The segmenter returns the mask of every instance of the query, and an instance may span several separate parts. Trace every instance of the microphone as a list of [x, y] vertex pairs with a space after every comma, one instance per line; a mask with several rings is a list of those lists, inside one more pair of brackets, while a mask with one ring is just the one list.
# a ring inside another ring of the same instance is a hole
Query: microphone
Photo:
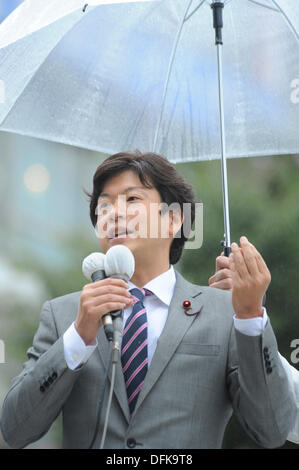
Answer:
[[[116, 245], [107, 250], [104, 262], [106, 277], [119, 278], [127, 282], [133, 276], [135, 269], [135, 260], [133, 254], [129, 248], [124, 245]], [[120, 350], [122, 338], [122, 323], [123, 309], [121, 310], [111, 312], [114, 328], [113, 346], [114, 352], [114, 357], [113, 361], [117, 362], [116, 352]]]
[[[105, 255], [102, 253], [96, 252], [90, 254], [83, 260], [82, 267], [82, 271], [85, 277], [93, 282], [95, 282], [106, 278], [105, 267], [104, 268], [105, 262]], [[105, 333], [108, 341], [113, 341], [113, 327], [112, 318], [110, 314], [106, 314], [102, 316], [102, 320], [104, 328]]]

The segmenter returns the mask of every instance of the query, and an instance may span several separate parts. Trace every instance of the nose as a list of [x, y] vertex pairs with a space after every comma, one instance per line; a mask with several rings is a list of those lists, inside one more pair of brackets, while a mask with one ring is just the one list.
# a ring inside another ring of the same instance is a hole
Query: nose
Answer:
[[125, 219], [126, 217], [126, 198], [124, 195], [120, 195], [116, 198], [115, 198], [114, 202], [109, 205], [109, 208], [107, 214], [109, 222], [112, 223], [120, 219]]

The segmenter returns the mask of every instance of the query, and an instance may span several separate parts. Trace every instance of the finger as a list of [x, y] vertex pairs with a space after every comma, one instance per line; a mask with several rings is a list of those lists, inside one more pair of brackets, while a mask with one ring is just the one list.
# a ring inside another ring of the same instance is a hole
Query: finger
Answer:
[[212, 276], [210, 277], [209, 281], [209, 285], [213, 284], [215, 282], [221, 281], [221, 279], [223, 279], [225, 277], [223, 273], [224, 269], [221, 270], [217, 272]]
[[216, 259], [216, 272], [217, 272], [222, 269], [227, 268], [229, 268], [229, 262], [228, 257], [224, 256], [224, 254], [221, 254], [221, 256], [218, 256]]
[[229, 260], [229, 268], [231, 272], [232, 276], [232, 278], [235, 278], [236, 275], [238, 275], [238, 273], [235, 266], [234, 259], [234, 254], [231, 252], [228, 258]]
[[99, 316], [100, 319], [103, 315], [104, 315], [111, 312], [124, 309], [126, 308], [126, 304], [125, 304], [121, 302], [108, 302], [104, 304], [102, 304], [100, 308], [98, 306], [94, 306], [92, 310], [94, 314]]
[[267, 265], [264, 260], [262, 256], [256, 248], [249, 242], [249, 243], [254, 251], [255, 258], [258, 270], [262, 274], [266, 271], [268, 271], [268, 269]]
[[258, 269], [261, 274], [265, 274], [267, 272], [268, 274], [269, 270], [268, 267], [263, 258], [259, 253], [257, 253], [256, 258], [257, 265]]
[[234, 271], [237, 272], [240, 278], [243, 279], [247, 278], [249, 273], [248, 272], [246, 264], [244, 260], [244, 258], [240, 249], [237, 244], [234, 241], [231, 245], [232, 255], [233, 253], [232, 262], [233, 260], [232, 266], [234, 266]]
[[236, 277], [236, 274], [238, 277], [238, 273], [235, 266], [234, 259], [234, 254], [231, 252], [228, 259], [229, 259], [230, 266], [229, 266], [232, 277], [232, 278]]
[[129, 298], [125, 296], [121, 295], [113, 294], [107, 294], [101, 296], [95, 297], [90, 300], [90, 305], [94, 307], [98, 307], [104, 305], [108, 302], [117, 302], [128, 305], [132, 304], [134, 302], [133, 298]]
[[263, 274], [264, 275], [268, 273], [270, 275], [268, 267], [262, 256], [253, 244], [251, 244], [248, 240], [249, 245], [250, 245], [255, 258], [256, 265], [257, 269], [257, 273]]
[[219, 273], [214, 274], [214, 275], [210, 277], [208, 283], [210, 287], [211, 285], [212, 284], [218, 281], [219, 279], [217, 278], [217, 274]]
[[91, 297], [95, 297], [108, 294], [109, 293], [113, 293], [117, 294], [126, 295], [127, 297], [131, 297], [131, 295], [126, 288], [120, 286], [116, 286], [112, 284], [108, 285], [101, 285], [97, 287], [95, 285], [92, 289], [88, 289], [86, 292], [87, 295]]
[[91, 286], [91, 288], [95, 288], [99, 286], [113, 285], [129, 288], [129, 284], [124, 281], [124, 280], [117, 278], [112, 278], [108, 277], [110, 278], [106, 278], [99, 281], [96, 281], [88, 285]]
[[215, 282], [211, 284], [210, 283], [210, 287], [217, 288], [223, 290], [232, 290], [233, 284], [231, 277], [226, 279], [222, 280], [218, 282]]
[[252, 277], [256, 277], [256, 276], [259, 272], [257, 265], [256, 259], [256, 255], [257, 251], [255, 248], [248, 240], [244, 235], [240, 239], [240, 245], [242, 249], [242, 253], [249, 273]]
[[232, 277], [232, 273], [230, 269], [228, 268], [223, 268], [223, 269], [214, 274], [210, 279], [210, 283], [217, 282], [225, 279], [230, 278]]

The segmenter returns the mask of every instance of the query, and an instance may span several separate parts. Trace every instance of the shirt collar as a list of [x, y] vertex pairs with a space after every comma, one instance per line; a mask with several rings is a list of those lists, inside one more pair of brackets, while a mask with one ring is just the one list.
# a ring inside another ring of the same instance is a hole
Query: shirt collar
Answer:
[[[162, 302], [169, 306], [172, 298], [176, 281], [175, 271], [174, 270], [173, 265], [170, 265], [170, 268], [166, 271], [152, 279], [147, 283], [143, 287], [148, 289], [152, 291]], [[136, 287], [131, 281], [128, 281], [130, 289]]]

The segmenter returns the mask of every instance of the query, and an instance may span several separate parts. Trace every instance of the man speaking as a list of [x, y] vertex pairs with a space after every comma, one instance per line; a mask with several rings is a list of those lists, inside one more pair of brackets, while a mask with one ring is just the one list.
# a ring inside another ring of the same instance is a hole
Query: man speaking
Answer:
[[[156, 154], [118, 153], [106, 159], [95, 172], [90, 202], [90, 214], [93, 225], [97, 227], [100, 245], [104, 253], [116, 244], [125, 244], [135, 257], [135, 272], [127, 283], [120, 279], [107, 278], [85, 285], [82, 290], [46, 302], [42, 308], [40, 322], [22, 372], [15, 378], [4, 402], [1, 419], [1, 428], [5, 441], [12, 447], [21, 448], [35, 441], [45, 434], [59, 413], [63, 413], [63, 448], [89, 448], [97, 425], [97, 409], [110, 353], [101, 320], [109, 312], [123, 309], [123, 333], [120, 360], [117, 366], [105, 447], [112, 449], [173, 449], [220, 448], [227, 423], [234, 412], [250, 437], [260, 446], [273, 448], [283, 445], [295, 419], [294, 396], [278, 356], [276, 339], [262, 303], [263, 296], [270, 282], [270, 273], [262, 257], [246, 238], [241, 238], [240, 245], [232, 244], [233, 268], [236, 278], [231, 293], [190, 283], [173, 268], [181, 256], [188, 235], [184, 229], [186, 220], [182, 211], [161, 210], [161, 204], [191, 205], [191, 225], [194, 220], [194, 192], [168, 160]], [[102, 412], [93, 448], [99, 448], [106, 414]], [[107, 408], [109, 390], [107, 386], [102, 407]], [[137, 211], [140, 215], [137, 226], [132, 223]], [[167, 217], [167, 233], [160, 233]]]

